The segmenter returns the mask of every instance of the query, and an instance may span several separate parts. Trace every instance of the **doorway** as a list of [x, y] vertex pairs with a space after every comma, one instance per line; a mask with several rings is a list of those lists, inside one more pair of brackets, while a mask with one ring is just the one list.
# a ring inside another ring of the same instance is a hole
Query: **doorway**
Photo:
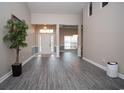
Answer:
[[78, 26], [76, 25], [60, 25], [60, 52], [65, 52], [66, 51], [73, 52], [77, 54], [78, 44]]
[[40, 45], [39, 46], [40, 50], [40, 54], [53, 54], [54, 52], [54, 40], [53, 29], [46, 29], [48, 30], [44, 29], [46, 30], [43, 29], [41, 30], [40, 31]]

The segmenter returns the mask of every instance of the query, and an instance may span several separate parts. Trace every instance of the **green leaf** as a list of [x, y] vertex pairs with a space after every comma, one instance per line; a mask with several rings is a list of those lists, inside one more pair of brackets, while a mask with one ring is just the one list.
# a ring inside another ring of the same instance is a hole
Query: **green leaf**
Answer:
[[3, 37], [3, 41], [6, 42], [8, 42], [9, 46], [12, 50], [13, 47], [15, 49], [19, 47], [26, 47], [27, 45], [27, 43], [25, 42], [27, 34], [27, 31], [26, 30], [28, 29], [28, 25], [26, 25], [25, 21], [21, 21], [9, 19], [6, 24], [5, 29], [9, 32]]

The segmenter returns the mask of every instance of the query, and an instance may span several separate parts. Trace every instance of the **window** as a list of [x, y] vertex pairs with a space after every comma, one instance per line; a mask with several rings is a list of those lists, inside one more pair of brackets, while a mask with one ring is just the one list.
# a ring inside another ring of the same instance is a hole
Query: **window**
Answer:
[[42, 29], [41, 28], [40, 33], [53, 33], [53, 29]]
[[92, 1], [89, 6], [89, 16], [93, 15], [92, 14]]
[[102, 7], [105, 7], [108, 3], [109, 2], [102, 2]]
[[64, 49], [76, 49], [77, 47], [77, 45], [78, 35], [74, 35], [72, 36], [64, 36]]

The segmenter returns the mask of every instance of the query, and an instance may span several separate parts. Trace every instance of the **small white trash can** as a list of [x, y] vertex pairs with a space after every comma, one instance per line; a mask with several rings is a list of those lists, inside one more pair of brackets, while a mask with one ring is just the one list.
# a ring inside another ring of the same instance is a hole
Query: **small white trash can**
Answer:
[[107, 75], [112, 78], [114, 78], [118, 77], [118, 63], [116, 62], [108, 62], [107, 65]]

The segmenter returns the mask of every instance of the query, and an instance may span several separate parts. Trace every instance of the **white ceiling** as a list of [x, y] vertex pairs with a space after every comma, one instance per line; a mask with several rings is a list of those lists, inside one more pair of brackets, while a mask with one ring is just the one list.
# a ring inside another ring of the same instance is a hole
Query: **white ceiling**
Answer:
[[86, 4], [86, 2], [28, 2], [27, 4], [29, 9], [31, 13], [47, 13], [62, 14], [82, 14], [83, 8]]

